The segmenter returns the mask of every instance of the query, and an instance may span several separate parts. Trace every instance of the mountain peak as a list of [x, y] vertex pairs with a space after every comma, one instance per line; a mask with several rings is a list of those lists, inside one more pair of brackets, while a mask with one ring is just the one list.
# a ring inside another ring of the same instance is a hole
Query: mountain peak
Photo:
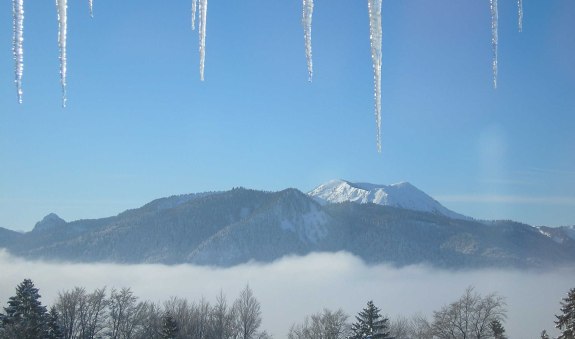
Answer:
[[42, 220], [37, 223], [36, 224], [33, 230], [34, 231], [43, 231], [47, 230], [66, 224], [66, 221], [61, 218], [56, 214], [55, 213], [51, 213], [47, 215], [42, 219]]
[[307, 194], [321, 203], [338, 203], [345, 202], [370, 203], [432, 213], [446, 216], [450, 218], [459, 219], [470, 219], [470, 218], [449, 210], [431, 197], [408, 182], [401, 182], [390, 185], [385, 185], [366, 183], [354, 183], [342, 179], [338, 180], [332, 180], [319, 186]]

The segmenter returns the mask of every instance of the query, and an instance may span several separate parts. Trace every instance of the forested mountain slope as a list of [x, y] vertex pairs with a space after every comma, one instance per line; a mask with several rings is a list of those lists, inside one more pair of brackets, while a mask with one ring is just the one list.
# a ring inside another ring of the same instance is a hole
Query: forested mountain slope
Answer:
[[[549, 231], [510, 221], [476, 221], [471, 219], [451, 218], [446, 215], [368, 203], [319, 203], [313, 198], [295, 189], [288, 189], [278, 192], [266, 192], [238, 188], [229, 191], [177, 196], [156, 200], [140, 208], [126, 211], [116, 216], [100, 219], [67, 222], [52, 213], [37, 224], [33, 231], [24, 234], [0, 229], [0, 245], [13, 254], [23, 257], [88, 262], [149, 263], [192, 263], [206, 265], [229, 266], [250, 261], [269, 262], [287, 255], [303, 255], [316, 251], [332, 252], [347, 251], [360, 257], [368, 263], [387, 263], [395, 265], [424, 264], [449, 268], [484, 267], [545, 267], [575, 263], [575, 247], [571, 241], [557, 241], [559, 233], [551, 236]], [[557, 233], [562, 229], [552, 229]]]

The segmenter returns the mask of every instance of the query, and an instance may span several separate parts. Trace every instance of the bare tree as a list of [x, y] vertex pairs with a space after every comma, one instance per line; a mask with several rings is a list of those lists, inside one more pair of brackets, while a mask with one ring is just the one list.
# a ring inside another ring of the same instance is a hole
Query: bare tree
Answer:
[[192, 325], [194, 329], [194, 333], [192, 338], [202, 339], [206, 338], [209, 331], [209, 326], [210, 306], [208, 302], [203, 298], [202, 298], [198, 304], [194, 304], [192, 313], [193, 315], [193, 321]]
[[474, 291], [473, 287], [468, 287], [460, 299], [438, 311], [434, 311], [434, 320], [432, 324], [432, 330], [433, 334], [440, 339], [483, 339], [492, 337], [490, 323], [495, 320], [502, 321], [506, 316], [505, 302], [503, 298], [493, 293], [483, 297]]
[[142, 312], [143, 323], [134, 336], [134, 338], [143, 339], [160, 339], [162, 334], [163, 316], [167, 313], [164, 313], [159, 305], [155, 303], [151, 302], [145, 302]]
[[314, 314], [305, 318], [303, 322], [304, 323], [292, 325], [288, 334], [288, 339], [344, 339], [348, 337], [350, 333], [350, 326], [347, 322], [348, 316], [340, 309], [334, 312], [324, 308], [323, 312]]
[[85, 339], [95, 339], [103, 331], [107, 318], [106, 309], [108, 305], [108, 300], [106, 297], [105, 287], [101, 289], [97, 289], [93, 292], [91, 294], [85, 295], [81, 304], [79, 315], [80, 333], [80, 338]]
[[433, 334], [432, 327], [426, 317], [420, 314], [416, 314], [411, 317], [410, 322], [409, 334], [411, 338], [424, 339], [433, 339]]
[[56, 308], [59, 315], [60, 326], [65, 339], [77, 338], [79, 334], [79, 315], [86, 293], [84, 288], [76, 287], [71, 291], [59, 292], [56, 303]]
[[130, 339], [143, 325], [144, 317], [146, 308], [146, 304], [142, 302], [138, 302], [137, 298], [129, 288], [123, 288], [119, 291], [112, 289], [109, 304], [109, 310], [110, 314], [108, 327], [109, 331], [109, 335], [111, 339]]
[[304, 323], [298, 324], [292, 324], [288, 333], [288, 339], [307, 339], [312, 338], [312, 332], [310, 322], [310, 318], [306, 317], [303, 322]]
[[397, 316], [390, 320], [389, 330], [391, 336], [395, 339], [411, 339], [411, 326], [410, 321], [407, 317], [403, 316]]
[[262, 321], [260, 304], [254, 296], [248, 284], [246, 286], [241, 292], [233, 307], [237, 317], [237, 323], [239, 339], [254, 339], [257, 331], [260, 326]]
[[261, 331], [263, 332], [258, 332], [255, 337], [257, 339], [274, 339], [272, 338], [274, 337], [265, 331]]
[[98, 337], [101, 333], [106, 325], [108, 300], [106, 296], [105, 288], [94, 290], [91, 294], [86, 293], [85, 288], [75, 287], [72, 291], [67, 291], [59, 292], [55, 305], [59, 318], [59, 325], [65, 339], [74, 339], [78, 338], [85, 339], [92, 339]]
[[192, 307], [186, 299], [176, 297], [172, 297], [167, 301], [164, 302], [164, 312], [169, 312], [172, 316], [178, 325], [178, 338], [194, 338], [193, 318], [194, 318]]
[[228, 307], [226, 297], [221, 290], [220, 293], [216, 300], [216, 304], [212, 308], [210, 312], [210, 324], [209, 339], [229, 339], [233, 338], [235, 332], [235, 313]]

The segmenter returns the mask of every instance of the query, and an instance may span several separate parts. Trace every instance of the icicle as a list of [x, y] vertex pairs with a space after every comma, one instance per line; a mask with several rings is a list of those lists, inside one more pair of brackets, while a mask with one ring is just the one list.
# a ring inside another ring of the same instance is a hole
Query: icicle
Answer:
[[89, 0], [89, 5], [90, 15], [93, 19], [93, 0]]
[[198, 31], [199, 35], [199, 41], [200, 63], [200, 77], [201, 81], [204, 81], [204, 74], [205, 52], [206, 26], [208, 0], [199, 0], [199, 27]]
[[22, 87], [23, 65], [23, 31], [24, 11], [23, 4], [24, 0], [13, 0], [13, 55], [15, 63], [15, 81], [17, 89], [17, 93], [18, 101], [21, 105], [23, 92]]
[[381, 18], [382, 0], [368, 0], [369, 15], [370, 21], [370, 34], [371, 54], [373, 63], [374, 77], [374, 89], [375, 111], [377, 134], [377, 146], [378, 152], [381, 152], [381, 77], [382, 57], [382, 53], [381, 49], [382, 45], [382, 25]]
[[522, 32], [523, 22], [523, 2], [522, 0], [518, 0], [518, 28], [519, 32]]
[[302, 24], [304, 28], [304, 34], [306, 54], [308, 73], [309, 76], [308, 81], [312, 81], [313, 74], [312, 51], [312, 41], [311, 36], [312, 26], [313, 6], [314, 8], [313, 0], [303, 0], [303, 11]]
[[196, 30], [195, 29], [196, 11], [198, 6], [198, 1], [196, 0], [192, 0], [192, 7], [191, 22], [192, 30]]
[[59, 30], [58, 39], [60, 54], [59, 58], [60, 60], [60, 71], [62, 91], [62, 106], [66, 108], [66, 103], [67, 99], [66, 94], [66, 82], [67, 62], [66, 51], [67, 29], [67, 0], [56, 0], [56, 4], [58, 13]]
[[492, 22], [491, 26], [492, 30], [492, 46], [493, 58], [492, 62], [493, 78], [493, 85], [496, 90], [497, 86], [498, 61], [498, 5], [497, 0], [491, 0], [491, 12]]

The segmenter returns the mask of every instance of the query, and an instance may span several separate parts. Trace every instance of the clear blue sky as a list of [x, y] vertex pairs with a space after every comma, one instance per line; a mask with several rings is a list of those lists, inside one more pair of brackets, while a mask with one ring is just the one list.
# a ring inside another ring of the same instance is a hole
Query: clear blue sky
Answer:
[[385, 184], [408, 180], [453, 210], [478, 218], [506, 218], [538, 225], [575, 225], [575, 0], [538, 1], [524, 0], [524, 32], [518, 34], [516, 1], [500, 0], [499, 89], [492, 89], [489, 0], [386, 0], [383, 4], [383, 42], [382, 111], [383, 153], [376, 153], [367, 0], [315, 0], [313, 29], [314, 82], [308, 84], [301, 19], [301, 1], [272, 0], [210, 1], [208, 11], [205, 82], [199, 82], [197, 32], [190, 29], [190, 1], [94, 1], [95, 19], [89, 18], [88, 1], [70, 0], [68, 26], [68, 108], [61, 108], [56, 11], [53, 1], [25, 1], [24, 104], [18, 105], [13, 78], [11, 1], [0, 3], [0, 227], [26, 230], [51, 211], [68, 220], [109, 216], [165, 195], [225, 189], [240, 186], [273, 191], [293, 186], [304, 191], [333, 178]]

